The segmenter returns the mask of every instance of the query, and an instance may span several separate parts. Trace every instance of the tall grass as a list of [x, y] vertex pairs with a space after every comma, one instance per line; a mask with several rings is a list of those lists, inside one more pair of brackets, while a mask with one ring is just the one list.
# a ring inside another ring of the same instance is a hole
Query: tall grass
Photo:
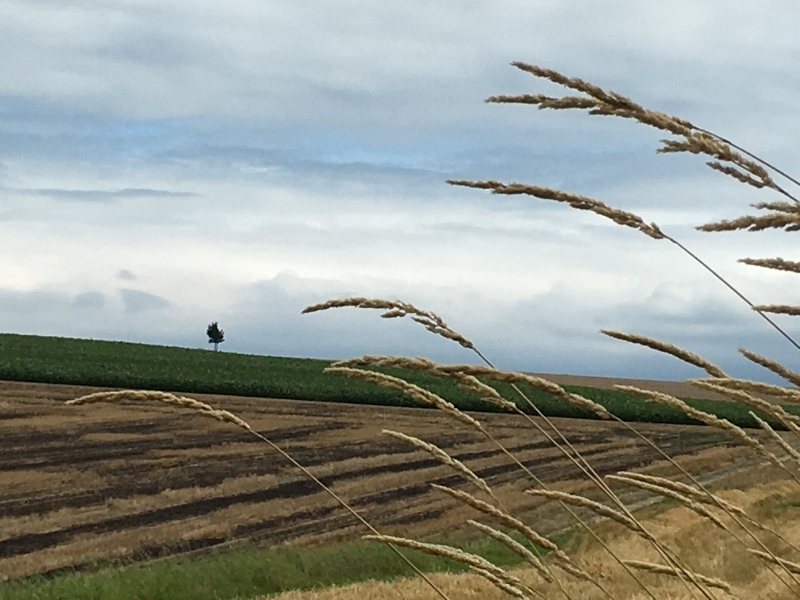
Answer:
[[[393, 430], [383, 433], [407, 441], [452, 468], [467, 484], [463, 489], [434, 485], [437, 490], [473, 508], [477, 517], [469, 524], [503, 544], [527, 563], [528, 569], [512, 571], [465, 550], [382, 534], [287, 454], [234, 415], [186, 398], [166, 394], [143, 393], [136, 400], [153, 400], [192, 409], [240, 427], [261, 438], [315, 481], [364, 524], [367, 539], [387, 544], [405, 561], [404, 548], [457, 560], [508, 596], [519, 598], [705, 598], [754, 597], [754, 590], [741, 588], [717, 560], [718, 573], [698, 571], [684, 545], [632, 511], [618, 495], [623, 486], [637, 488], [669, 499], [711, 530], [697, 526], [696, 530], [741, 550], [743, 569], [763, 570], [780, 597], [800, 597], [800, 551], [746, 509], [709, 490], [632, 425], [598, 402], [538, 377], [500, 370], [463, 334], [452, 329], [439, 315], [406, 302], [358, 297], [333, 300], [306, 308], [305, 313], [348, 307], [382, 310], [383, 318], [410, 318], [430, 331], [474, 352], [483, 365], [445, 365], [422, 359], [382, 356], [364, 356], [332, 364], [326, 371], [403, 393], [421, 405], [437, 408], [495, 444], [519, 469], [520, 477], [529, 482], [528, 493], [545, 499], [566, 512], [583, 535], [609, 558], [602, 563], [567, 554], [509, 511], [486, 480], [436, 446]], [[490, 97], [489, 103], [513, 103], [553, 110], [585, 110], [592, 114], [631, 119], [669, 134], [658, 153], [686, 152], [708, 157], [708, 167], [742, 184], [765, 190], [779, 199], [754, 205], [762, 214], [701, 225], [698, 229], [709, 232], [774, 229], [800, 230], [800, 205], [788, 187], [799, 182], [736, 144], [683, 119], [645, 108], [619, 93], [604, 90], [583, 80], [524, 63], [513, 63], [519, 70], [570, 89], [572, 94], [561, 97], [533, 94]], [[690, 380], [696, 386], [721, 392], [750, 411], [762, 432], [750, 431], [670, 395], [630, 386], [618, 388], [637, 397], [642, 403], [660, 404], [719, 430], [758, 455], [789, 483], [800, 483], [797, 470], [800, 454], [794, 449], [800, 434], [800, 419], [766, 397], [783, 402], [800, 401], [800, 390], [734, 378], [693, 352], [640, 334], [602, 331], [613, 338], [655, 349], [698, 367], [707, 376]], [[418, 371], [454, 384], [487, 403], [516, 413], [582, 471], [598, 498], [550, 489], [532, 469], [522, 463], [478, 420], [427, 387], [376, 369], [389, 366]], [[625, 472], [602, 476], [572, 445], [526, 390], [546, 393], [556, 401], [622, 424], [645, 443], [657, 449], [674, 470], [670, 477], [651, 477]], [[771, 317], [775, 314], [800, 315], [800, 307], [754, 303], [679, 240], [634, 213], [579, 194], [536, 185], [485, 180], [451, 180], [454, 185], [559, 202], [578, 210], [587, 210], [656, 240], [669, 242], [724, 285], [797, 350], [800, 345]], [[742, 350], [744, 357], [785, 378], [793, 386], [800, 384], [800, 378], [773, 359]], [[774, 258], [742, 258], [740, 262], [757, 267], [800, 273], [800, 263]], [[604, 536], [607, 521], [623, 529], [639, 544], [620, 547]], [[75, 399], [72, 404], [135, 398], [130, 394], [110, 393]], [[459, 598], [419, 572], [434, 594], [442, 598]], [[678, 587], [669, 592], [659, 583], [662, 578], [675, 579]], [[782, 436], [759, 414], [786, 429], [789, 435]], [[588, 519], [586, 510], [603, 520]]]

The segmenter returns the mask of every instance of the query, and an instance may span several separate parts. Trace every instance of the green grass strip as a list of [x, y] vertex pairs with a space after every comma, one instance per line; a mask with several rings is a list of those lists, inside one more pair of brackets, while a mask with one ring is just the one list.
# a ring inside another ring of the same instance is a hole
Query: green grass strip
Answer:
[[[414, 574], [385, 544], [357, 541], [319, 548], [293, 549], [246, 550], [198, 558], [188, 561], [171, 561], [118, 569], [108, 568], [100, 572], [65, 574], [49, 579], [33, 579], [18, 583], [0, 584], [0, 600], [222, 600], [245, 599], [297, 589], [307, 589], [372, 580], [389, 580]], [[507, 548], [492, 539], [486, 537], [452, 545], [479, 555], [500, 566], [518, 565], [522, 560]], [[467, 568], [460, 563], [410, 550], [403, 552], [424, 572], [463, 572]], [[552, 538], [558, 545], [564, 544], [571, 537], [566, 534]]]
[[[10, 334], [0, 334], [0, 379], [16, 381], [159, 390], [187, 393], [205, 393], [393, 406], [419, 406], [404, 394], [335, 374], [322, 372], [331, 362], [323, 360], [262, 356], [141, 344]], [[655, 423], [700, 424], [678, 410], [649, 403], [637, 396], [613, 390], [566, 386], [567, 390], [577, 392], [599, 403], [624, 420]], [[454, 382], [439, 379], [423, 373], [388, 368], [388, 373], [403, 377], [444, 397], [464, 411], [497, 412], [497, 408], [462, 390]], [[758, 427], [745, 406], [735, 402], [700, 400], [689, 400], [690, 405], [728, 419], [743, 427]], [[527, 388], [526, 393], [546, 415], [555, 417], [596, 418], [592, 412], [556, 400], [548, 394]], [[517, 394], [508, 386], [499, 386], [501, 393], [510, 400], [518, 400]], [[789, 411], [800, 414], [800, 407], [788, 407]], [[773, 419], [759, 415], [777, 427]], [[531, 412], [523, 403], [519, 406]]]

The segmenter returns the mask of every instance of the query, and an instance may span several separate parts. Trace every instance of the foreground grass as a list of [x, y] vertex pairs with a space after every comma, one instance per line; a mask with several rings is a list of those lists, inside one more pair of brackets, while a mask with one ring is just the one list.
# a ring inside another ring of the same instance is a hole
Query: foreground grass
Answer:
[[[123, 388], [152, 389], [186, 393], [202, 393], [410, 407], [420, 406], [404, 394], [337, 374], [323, 373], [331, 361], [251, 355], [141, 344], [10, 334], [0, 334], [0, 379], [16, 381]], [[617, 391], [565, 385], [566, 390], [579, 393], [599, 403], [624, 420], [655, 423], [700, 424], [682, 412], [668, 407], [648, 404], [639, 397]], [[451, 381], [442, 381], [428, 374], [397, 369], [385, 369], [390, 373], [422, 386], [446, 398], [464, 411], [497, 412], [498, 408], [459, 388]], [[742, 427], [758, 427], [745, 406], [734, 402], [703, 400], [689, 400], [692, 406], [727, 419]], [[549, 394], [521, 386], [546, 416], [595, 419], [595, 413], [555, 400]], [[497, 388], [508, 400], [518, 397], [509, 386]], [[760, 415], [775, 426], [781, 428], [770, 416]], [[790, 411], [800, 415], [800, 407], [789, 407]]]
[[[411, 569], [383, 544], [358, 541], [322, 548], [240, 551], [181, 562], [166, 562], [123, 568], [109, 568], [97, 573], [79, 573], [62, 575], [49, 579], [39, 579], [0, 585], [0, 600], [175, 600], [179, 599], [208, 600], [242, 599], [294, 590], [301, 590], [373, 580], [387, 581], [413, 575]], [[507, 548], [488, 538], [480, 538], [454, 545], [482, 556], [501, 566], [519, 565], [520, 558]], [[466, 570], [463, 564], [413, 551], [404, 551], [422, 571], [460, 573]], [[571, 538], [567, 534], [552, 538], [557, 543], [564, 544]]]
[[[663, 501], [636, 513], [638, 518], [662, 540], [680, 552], [687, 565], [697, 572], [722, 577], [733, 586], [736, 596], [716, 590], [713, 597], [719, 600], [736, 598], [745, 599], [766, 598], [785, 600], [798, 597], [791, 590], [777, 581], [768, 567], [720, 532], [715, 525], [687, 508]], [[800, 507], [800, 496], [793, 481], [784, 479], [772, 469], [758, 468], [733, 477], [718, 495], [745, 508], [762, 523], [779, 529], [788, 540], [796, 544], [800, 541], [800, 526], [796, 525]], [[274, 600], [427, 600], [440, 600], [438, 596], [417, 577], [402, 580], [357, 582], [343, 587], [281, 593]], [[613, 590], [614, 598], [634, 600], [651, 600], [590, 536], [585, 536], [576, 554], [581, 564], [589, 565], [602, 574], [602, 582]], [[433, 580], [450, 598], [479, 598], [483, 600], [504, 600], [509, 597], [482, 578], [472, 574], [434, 574]], [[649, 544], [617, 524], [604, 522], [595, 529], [614, 551], [627, 557], [659, 563], [659, 556]], [[645, 573], [643, 577], [654, 596], [660, 599], [693, 598], [677, 578]], [[570, 598], [585, 600], [606, 600], [599, 590], [587, 582], [564, 577], [563, 583]], [[510, 571], [545, 597], [551, 591], [529, 567], [522, 566]], [[775, 540], [768, 540], [769, 545], [775, 547]]]

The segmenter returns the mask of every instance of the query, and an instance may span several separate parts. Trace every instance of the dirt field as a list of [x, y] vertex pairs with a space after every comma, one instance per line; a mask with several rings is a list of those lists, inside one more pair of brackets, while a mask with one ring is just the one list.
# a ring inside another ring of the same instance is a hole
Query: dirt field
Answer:
[[[203, 552], [243, 544], [319, 543], [354, 538], [364, 533], [354, 519], [279, 456], [246, 432], [192, 413], [153, 405], [118, 405], [64, 406], [63, 401], [98, 390], [84, 387], [0, 382], [0, 578], [13, 578], [85, 567], [101, 559], [150, 560], [169, 555]], [[518, 513], [536, 509], [537, 501], [519, 492], [532, 486], [496, 446], [437, 411], [219, 396], [192, 395], [235, 413], [302, 462], [385, 533], [424, 535], [450, 531], [474, 515], [454, 501], [428, 490], [431, 482], [462, 486], [460, 479], [424, 453], [379, 433], [384, 427], [424, 438], [450, 451], [493, 485], [504, 502]], [[578, 470], [525, 421], [513, 415], [475, 415], [510, 450], [542, 479], [572, 490], [583, 486]], [[595, 421], [557, 420], [559, 427], [600, 473], [645, 466], [658, 456], [621, 426]], [[686, 464], [701, 473], [719, 469], [741, 458], [740, 449], [727, 448], [724, 436], [700, 427], [646, 425], [639, 428], [671, 455], [687, 455]], [[543, 511], [536, 520], [544, 534], [564, 525]]]

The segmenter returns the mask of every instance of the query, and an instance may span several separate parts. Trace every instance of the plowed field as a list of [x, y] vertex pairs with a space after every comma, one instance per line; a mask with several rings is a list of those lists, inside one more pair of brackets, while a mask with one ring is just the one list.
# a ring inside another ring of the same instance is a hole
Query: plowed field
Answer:
[[[65, 568], [85, 568], [102, 560], [138, 561], [242, 545], [313, 544], [357, 537], [364, 532], [351, 516], [278, 455], [246, 432], [187, 411], [154, 405], [111, 405], [65, 406], [63, 401], [98, 390], [86, 387], [0, 382], [0, 578], [56, 573]], [[243, 417], [258, 431], [283, 447], [385, 532], [418, 535], [446, 532], [474, 514], [428, 488], [431, 482], [462, 486], [460, 479], [425, 453], [380, 433], [383, 428], [395, 429], [433, 442], [467, 464], [493, 485], [508, 507], [521, 512], [537, 505], [538, 501], [518, 492], [532, 485], [494, 444], [437, 411], [239, 397], [192, 395]], [[557, 420], [560, 429], [601, 474], [644, 466], [658, 458], [654, 451], [621, 426], [597, 421]], [[579, 471], [527, 422], [513, 415], [475, 414], [499, 440], [542, 479], [575, 488], [582, 480]], [[726, 438], [706, 428], [639, 424], [638, 428], [672, 455], [695, 455], [686, 461], [701, 471], [719, 467], [737, 457], [738, 450], [725, 448]]]

